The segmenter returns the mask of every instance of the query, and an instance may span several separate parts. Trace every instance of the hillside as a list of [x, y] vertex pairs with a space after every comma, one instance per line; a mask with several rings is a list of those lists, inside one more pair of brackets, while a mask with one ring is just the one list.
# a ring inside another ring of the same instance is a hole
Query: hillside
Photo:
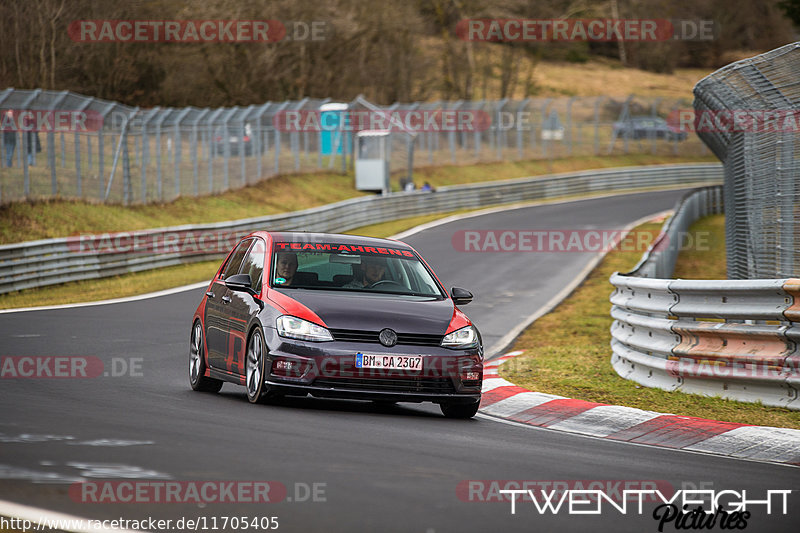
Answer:
[[[208, 107], [243, 105], [308, 97], [349, 101], [361, 94], [376, 103], [538, 97], [649, 92], [653, 96], [682, 96], [700, 76], [733, 60], [740, 50], [763, 52], [795, 39], [793, 24], [778, 0], [739, 4], [732, 10], [728, 0], [642, 2], [638, 0], [593, 1], [555, 0], [532, 2], [525, 0], [388, 0], [378, 3], [355, 0], [314, 1], [310, 0], [150, 0], [112, 1], [6, 0], [0, 4], [0, 81], [4, 87], [67, 90], [137, 106]], [[628, 41], [621, 46], [614, 41], [531, 39], [491, 43], [457, 34], [458, 24], [475, 18], [546, 20], [566, 19], [669, 20], [709, 23], [714, 31], [709, 37]], [[170, 40], [146, 33], [134, 42], [120, 33], [81, 31], [82, 24], [169, 24], [206, 23], [212, 24], [269, 23], [274, 30], [269, 41], [217, 36], [197, 42], [184, 36]]]

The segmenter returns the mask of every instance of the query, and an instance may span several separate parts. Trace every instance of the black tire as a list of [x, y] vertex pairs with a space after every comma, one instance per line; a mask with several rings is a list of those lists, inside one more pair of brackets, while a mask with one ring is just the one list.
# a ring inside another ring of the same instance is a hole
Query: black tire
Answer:
[[193, 324], [190, 342], [189, 367], [189, 380], [191, 388], [196, 391], [205, 392], [219, 392], [223, 384], [222, 381], [204, 376], [206, 368], [202, 327], [199, 320]]
[[473, 417], [477, 412], [479, 408], [480, 402], [473, 402], [475, 403], [463, 404], [448, 404], [444, 403], [439, 405], [444, 416], [448, 418], [463, 419], [468, 419]]
[[276, 397], [265, 382], [265, 378], [267, 374], [267, 350], [259, 327], [253, 330], [248, 342], [246, 357], [246, 376], [245, 384], [248, 401], [253, 404], [260, 403], [264, 403]]

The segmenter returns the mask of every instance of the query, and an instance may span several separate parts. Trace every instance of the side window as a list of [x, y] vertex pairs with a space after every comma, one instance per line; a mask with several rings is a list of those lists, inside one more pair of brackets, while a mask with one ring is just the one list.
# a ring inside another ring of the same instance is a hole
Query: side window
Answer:
[[264, 265], [266, 247], [264, 241], [260, 239], [256, 239], [243, 262], [241, 273], [250, 275], [252, 283], [251, 286], [255, 292], [260, 292], [261, 286], [261, 281]]
[[226, 279], [233, 275], [238, 274], [245, 255], [252, 242], [252, 239], [248, 239], [241, 242], [236, 248], [230, 258], [223, 272], [222, 279]]

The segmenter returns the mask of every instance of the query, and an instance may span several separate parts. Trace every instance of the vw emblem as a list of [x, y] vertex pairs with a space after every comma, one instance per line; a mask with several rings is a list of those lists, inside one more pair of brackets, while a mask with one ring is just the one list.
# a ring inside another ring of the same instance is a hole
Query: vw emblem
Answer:
[[397, 334], [392, 330], [387, 328], [380, 331], [379, 336], [379, 340], [381, 344], [387, 347], [391, 347], [397, 344]]

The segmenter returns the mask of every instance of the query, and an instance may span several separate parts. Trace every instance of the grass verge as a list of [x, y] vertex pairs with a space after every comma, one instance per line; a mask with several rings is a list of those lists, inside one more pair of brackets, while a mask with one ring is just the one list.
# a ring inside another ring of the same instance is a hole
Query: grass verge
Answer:
[[688, 238], [681, 252], [672, 277], [684, 279], [727, 279], [725, 231], [725, 218], [723, 214], [711, 215], [698, 220], [691, 226]]
[[[511, 382], [535, 391], [602, 403], [621, 405], [648, 410], [740, 423], [800, 429], [800, 413], [786, 409], [649, 388], [619, 377], [610, 365], [610, 330], [611, 324], [609, 296], [613, 289], [608, 280], [614, 271], [628, 272], [640, 258], [641, 251], [611, 251], [575, 291], [551, 312], [540, 318], [519, 337], [512, 349], [526, 352], [500, 366], [500, 375]], [[724, 272], [724, 257], [712, 246], [713, 253], [693, 250], [681, 254], [676, 271], [684, 277], [706, 278], [714, 272]], [[711, 243], [725, 242], [719, 231], [721, 227], [717, 217], [707, 217], [691, 227], [690, 232], [712, 231]], [[646, 223], [636, 230], [658, 232], [661, 224]]]

